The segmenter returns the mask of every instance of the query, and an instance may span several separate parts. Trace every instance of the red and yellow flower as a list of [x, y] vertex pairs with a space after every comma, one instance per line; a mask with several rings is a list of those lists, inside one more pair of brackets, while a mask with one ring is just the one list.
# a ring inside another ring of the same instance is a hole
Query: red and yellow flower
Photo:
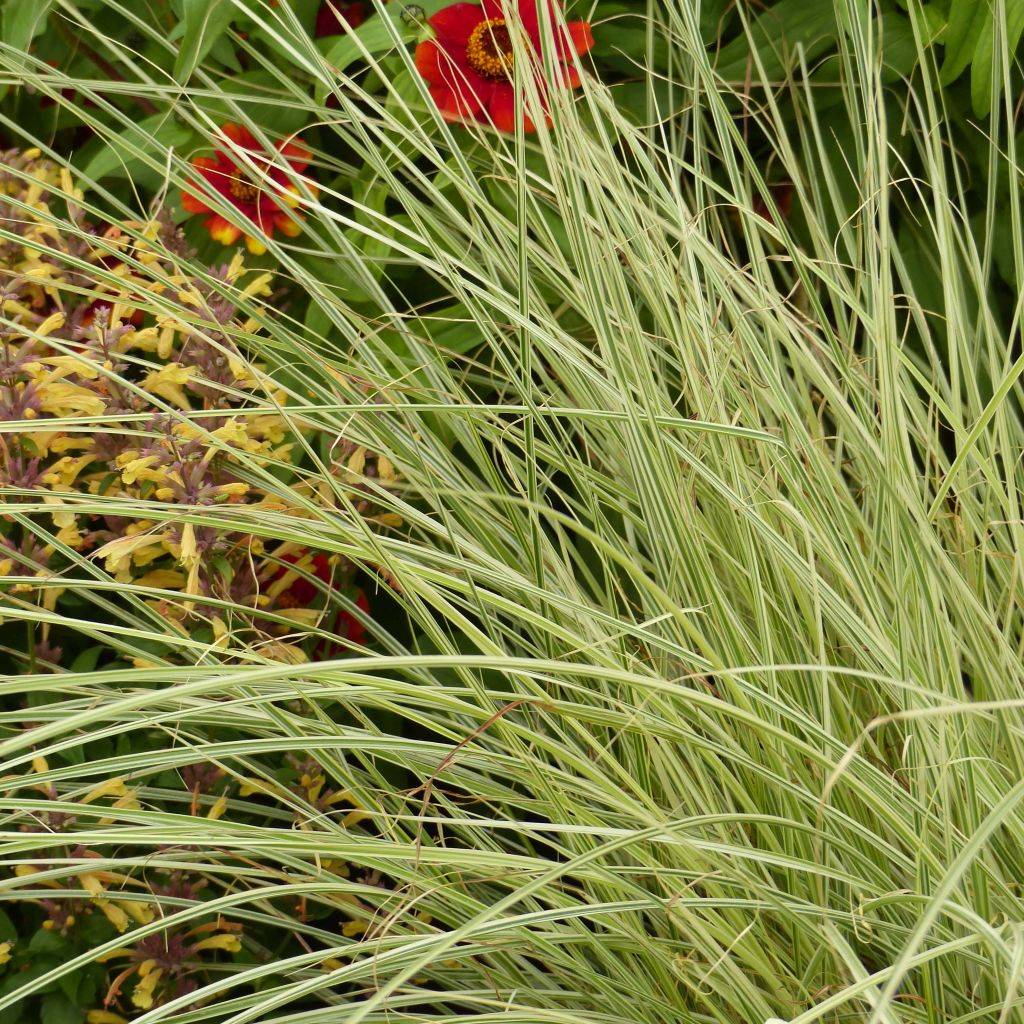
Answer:
[[[554, 35], [555, 70], [552, 81], [537, 73], [541, 63], [543, 23], [537, 0], [485, 0], [478, 4], [461, 2], [444, 7], [428, 19], [437, 36], [418, 45], [415, 56], [416, 67], [429, 86], [430, 94], [447, 121], [477, 120], [507, 132], [515, 132], [515, 33], [519, 34], [526, 52], [534, 56], [532, 71], [545, 110], [551, 87], [576, 88], [581, 84], [575, 58], [586, 54], [595, 43], [589, 23], [582, 21], [569, 22], [563, 30], [555, 17], [554, 0], [546, 0]], [[525, 113], [523, 129], [530, 133], [536, 127]]]
[[[247, 129], [236, 124], [224, 124], [221, 129], [226, 144], [211, 157], [197, 157], [191, 164], [207, 185], [237, 209], [242, 217], [255, 225], [268, 238], [278, 231], [292, 238], [301, 232], [301, 215], [293, 210], [298, 204], [299, 186], [295, 179], [310, 163], [311, 153], [299, 140], [287, 140], [278, 143], [273, 154], [268, 154]], [[208, 215], [203, 223], [212, 237], [225, 245], [233, 245], [244, 233], [247, 249], [256, 254], [264, 252], [266, 247], [260, 239], [236, 226], [210, 206], [205, 197], [208, 193], [194, 181], [187, 181], [182, 194], [182, 204], [187, 213]], [[317, 187], [307, 178], [303, 178], [304, 185], [314, 193]], [[290, 171], [283, 167], [278, 157], [283, 159]]]

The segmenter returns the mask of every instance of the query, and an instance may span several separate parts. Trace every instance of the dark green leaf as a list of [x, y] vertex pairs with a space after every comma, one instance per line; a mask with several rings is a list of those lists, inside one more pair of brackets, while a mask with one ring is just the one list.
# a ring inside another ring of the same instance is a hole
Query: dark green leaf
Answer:
[[795, 63], [797, 48], [802, 49], [805, 59], [812, 59], [833, 44], [839, 32], [833, 3], [810, 3], [804, 0], [782, 0], [761, 13], [751, 24], [749, 34], [742, 34], [727, 45], [719, 52], [716, 64], [717, 73], [728, 82], [744, 80], [749, 69], [756, 70], [753, 54], [757, 55], [769, 80], [784, 77]]
[[184, 83], [230, 25], [235, 13], [235, 8], [231, 0], [183, 0], [182, 40], [174, 68], [174, 76], [177, 81]]
[[5, 44], [15, 51], [27, 52], [33, 40], [45, 27], [52, 0], [6, 0], [3, 4], [2, 27], [2, 39]]
[[991, 27], [991, 14], [989, 5], [983, 0], [953, 0], [944, 39], [945, 45], [945, 55], [940, 75], [940, 81], [945, 85], [951, 84], [962, 73], [971, 61], [976, 52], [979, 40], [986, 27]]
[[59, 954], [68, 951], [69, 943], [60, 933], [49, 929], [41, 928], [35, 932], [31, 939], [28, 948], [33, 953], [42, 953]]
[[[1002, 93], [1002, 62], [993, 67], [995, 33], [994, 16], [988, 18], [984, 29], [978, 38], [971, 64], [971, 88], [973, 109], [979, 117], [988, 116], [992, 99], [993, 75], [997, 74], [1000, 79], [997, 95]], [[1010, 66], [1013, 67], [1013, 56], [1024, 30], [1024, 0], [1005, 0], [1006, 21], [1005, 34], [1001, 33]]]
[[55, 992], [45, 997], [42, 1002], [41, 1020], [43, 1024], [83, 1024], [84, 1016], [84, 1010], [78, 1007], [63, 992]]
[[191, 130], [178, 123], [170, 113], [160, 113], [144, 119], [136, 125], [126, 128], [115, 142], [99, 141], [94, 147], [82, 169], [83, 175], [96, 180], [109, 176], [128, 177], [141, 163], [143, 153], [156, 155], [165, 147], [181, 147], [191, 138]]

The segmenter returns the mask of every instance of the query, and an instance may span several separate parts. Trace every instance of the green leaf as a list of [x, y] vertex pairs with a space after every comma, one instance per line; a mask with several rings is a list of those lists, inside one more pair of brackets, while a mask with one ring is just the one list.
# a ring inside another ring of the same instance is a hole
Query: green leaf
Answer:
[[[323, 55], [325, 62], [338, 72], [343, 72], [358, 60], [365, 59], [364, 51], [374, 58], [395, 48], [394, 32], [404, 44], [423, 37], [424, 30], [422, 26], [404, 18], [405, 4], [397, 3], [390, 6], [385, 15], [370, 18], [355, 30], [342, 35], [321, 40], [317, 44]], [[434, 13], [449, 4], [451, 0], [419, 0], [416, 6], [423, 9], [423, 23]], [[326, 85], [320, 84], [317, 89], [316, 96], [318, 102], [323, 103], [329, 91]]]
[[58, 932], [49, 929], [39, 928], [29, 942], [28, 950], [33, 953], [54, 954], [66, 952], [69, 947], [67, 940]]
[[807, 59], [812, 59], [832, 45], [839, 32], [833, 3], [809, 3], [805, 0], [782, 0], [763, 12], [751, 23], [749, 33], [742, 34], [720, 50], [716, 64], [716, 71], [724, 80], [735, 81], [744, 79], [752, 62], [752, 51], [756, 51], [768, 80], [783, 77], [794, 64], [798, 46]]
[[917, 64], [918, 54], [911, 22], [908, 18], [894, 11], [890, 11], [880, 17], [879, 22], [885, 79], [889, 80], [909, 75]]
[[34, 38], [44, 30], [52, 0], [4, 0], [2, 16], [2, 41], [12, 49], [21, 52], [27, 52]]
[[980, 38], [986, 27], [991, 28], [991, 13], [988, 3], [983, 0], [953, 0], [948, 23], [944, 37], [946, 44], [944, 60], [939, 79], [944, 86], [952, 83], [968, 66], [976, 52]]
[[105, 652], [105, 648], [100, 645], [94, 645], [85, 649], [78, 654], [73, 661], [69, 669], [70, 673], [85, 672], [92, 671], [97, 665], [100, 655]]
[[166, 147], [181, 147], [193, 136], [190, 129], [178, 123], [169, 112], [153, 115], [126, 129], [114, 144], [99, 140], [96, 150], [90, 154], [82, 170], [83, 175], [96, 180], [109, 176], [128, 177], [141, 162], [141, 155], [136, 155], [136, 151], [156, 154]]
[[197, 66], [227, 29], [236, 13], [232, 0], [183, 0], [182, 41], [174, 67], [174, 78], [181, 83], [186, 82]]
[[[992, 98], [993, 75], [997, 72], [993, 65], [995, 33], [994, 14], [986, 23], [984, 30], [978, 38], [971, 64], [971, 89], [973, 109], [980, 118], [989, 115]], [[1012, 68], [1014, 54], [1024, 29], [1024, 0], [1005, 0], [1006, 21], [1004, 45]], [[1000, 80], [997, 95], [1002, 94], [1001, 67], [999, 68]]]
[[84, 1010], [78, 1007], [62, 991], [49, 994], [42, 1001], [42, 1009], [41, 1016], [42, 1024], [82, 1024], [84, 1017]]

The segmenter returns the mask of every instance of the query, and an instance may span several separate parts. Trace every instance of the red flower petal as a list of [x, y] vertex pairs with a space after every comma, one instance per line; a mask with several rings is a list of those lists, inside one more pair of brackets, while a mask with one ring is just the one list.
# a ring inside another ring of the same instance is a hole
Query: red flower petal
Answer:
[[[518, 8], [520, 19], [526, 32], [539, 45], [542, 20], [538, 7], [537, 0], [518, 0]], [[556, 4], [551, 0], [547, 0], [548, 14], [550, 23], [557, 28], [558, 21], [556, 11], [561, 6]], [[485, 1], [493, 4], [494, 0], [485, 0]]]
[[[416, 60], [418, 69], [429, 84], [444, 85], [458, 92], [470, 95], [476, 93], [485, 101], [490, 94], [494, 84], [492, 80], [484, 79], [472, 68], [466, 59], [464, 49], [453, 43], [428, 41], [417, 47]], [[420, 52], [421, 47], [425, 47], [424, 52]]]
[[222, 134], [241, 148], [252, 149], [260, 149], [259, 145], [249, 130], [243, 126], [232, 123], [222, 125], [221, 130]]
[[188, 188], [199, 189], [196, 184], [187, 180], [186, 187], [182, 192], [181, 197], [182, 206], [185, 211], [191, 214], [211, 213], [211, 207], [195, 194], [187, 190]]
[[278, 150], [294, 171], [301, 172], [308, 166], [312, 158], [312, 153], [305, 145], [300, 142], [294, 140], [278, 144]]
[[429, 89], [431, 96], [446, 120], [453, 121], [461, 121], [471, 117], [482, 109], [485, 100], [472, 91], [461, 92], [444, 85], [431, 85]]
[[445, 83], [445, 77], [440, 62], [446, 58], [443, 52], [435, 42], [428, 40], [417, 45], [414, 57], [416, 69], [429, 85], [440, 85]]
[[[576, 55], [581, 56], [587, 53], [593, 46], [595, 41], [592, 33], [591, 26], [588, 22], [581, 21], [569, 22], [566, 27], [572, 48]], [[560, 39], [560, 55], [562, 60], [569, 60], [568, 55], [561, 57], [561, 50], [565, 49], [564, 39]]]
[[[515, 90], [509, 83], [499, 83], [493, 94], [487, 107], [489, 118], [496, 128], [503, 132], [512, 133], [516, 132], [515, 109]], [[524, 132], [531, 133], [535, 131], [536, 127], [524, 110], [523, 117]]]
[[481, 6], [471, 3], [459, 2], [441, 9], [429, 18], [428, 22], [441, 37], [464, 46], [468, 43], [470, 36], [475, 28], [486, 17]]

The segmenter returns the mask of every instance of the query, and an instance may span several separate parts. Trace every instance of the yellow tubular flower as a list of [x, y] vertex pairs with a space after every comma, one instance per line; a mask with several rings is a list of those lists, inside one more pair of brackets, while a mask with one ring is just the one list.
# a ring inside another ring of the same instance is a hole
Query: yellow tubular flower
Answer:
[[143, 1010], [153, 1007], [153, 995], [163, 973], [163, 969], [158, 967], [155, 960], [150, 959], [143, 962], [139, 968], [139, 979], [136, 983], [132, 996], [132, 1004]]
[[86, 1024], [129, 1024], [126, 1018], [106, 1010], [89, 1010], [86, 1015]]
[[183, 389], [183, 385], [187, 384], [195, 374], [195, 367], [186, 366], [173, 362], [157, 370], [150, 372], [142, 382], [142, 387], [151, 393], [157, 395], [183, 411], [191, 409], [190, 400]]
[[241, 950], [241, 940], [235, 935], [222, 933], [201, 940], [193, 945], [192, 950], [196, 952], [211, 950], [219, 950], [235, 954]]

